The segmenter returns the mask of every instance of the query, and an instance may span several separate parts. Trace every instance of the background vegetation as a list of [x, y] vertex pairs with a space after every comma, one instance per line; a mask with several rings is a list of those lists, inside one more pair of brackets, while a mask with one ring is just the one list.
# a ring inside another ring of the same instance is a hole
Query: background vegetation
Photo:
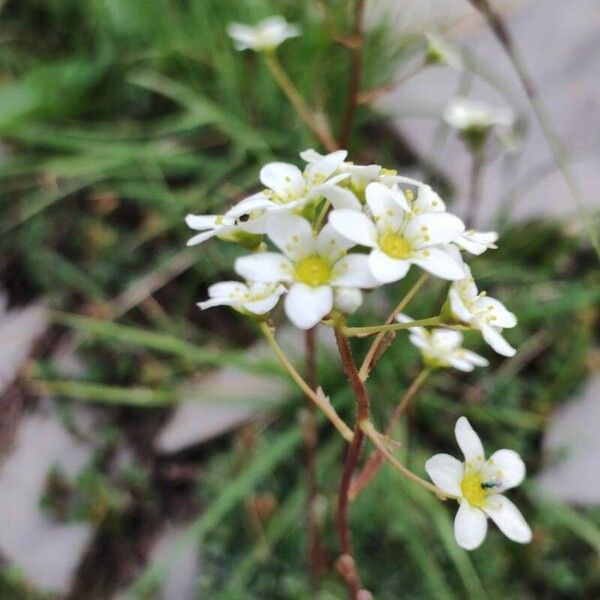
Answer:
[[[304, 398], [293, 390], [278, 409], [232, 435], [172, 458], [157, 457], [151, 440], [179, 397], [179, 385], [196, 372], [230, 364], [284, 378], [273, 360], [253, 361], [245, 350], [258, 335], [246, 319], [224, 309], [200, 313], [195, 306], [210, 283], [229, 277], [234, 249], [213, 242], [188, 250], [184, 214], [218, 211], [256, 188], [259, 166], [272, 159], [297, 162], [297, 151], [317, 144], [282, 96], [258, 55], [235, 52], [224, 31], [229, 21], [252, 22], [277, 13], [303, 26], [302, 38], [281, 46], [281, 59], [304, 96], [338, 128], [347, 92], [348, 51], [338, 40], [352, 25], [351, 3], [342, 1], [134, 0], [23, 0], [6, 2], [0, 9], [0, 134], [3, 143], [0, 164], [0, 276], [13, 306], [43, 297], [53, 307], [54, 326], [42, 342], [25, 388], [31, 410], [40, 391], [54, 393], [61, 418], [70, 425], [73, 402], [98, 402], [105, 408], [94, 459], [73, 482], [54, 472], [41, 502], [56, 519], [86, 519], [99, 524], [99, 534], [80, 568], [72, 598], [105, 598], [127, 586], [134, 595], [151, 597], [169, 570], [144, 565], [153, 536], [165, 520], [191, 521], [185, 544], [200, 544], [203, 559], [197, 594], [205, 598], [311, 598], [306, 578], [302, 441], [297, 419]], [[451, 428], [457, 416], [467, 414], [491, 449], [508, 446], [522, 453], [532, 476], [541, 466], [540, 442], [548, 417], [578, 386], [594, 362], [600, 289], [597, 262], [587, 240], [570, 235], [560, 223], [530, 223], [516, 227], [503, 222], [500, 249], [472, 262], [478, 281], [520, 317], [509, 340], [521, 350], [513, 361], [494, 360], [490, 369], [473, 375], [436, 373], [397, 433], [412, 467], [422, 474], [424, 461], [434, 451], [455, 449]], [[532, 546], [516, 546], [493, 532], [479, 551], [467, 554], [453, 543], [451, 511], [385, 468], [352, 507], [354, 538], [364, 583], [379, 598], [591, 598], [599, 596], [600, 511], [561, 507], [540, 495], [531, 481], [516, 496], [535, 532]], [[377, 162], [404, 172], [428, 171], [428, 157], [421, 157], [370, 108], [362, 106], [349, 147], [355, 162]], [[368, 90], [387, 82], [403, 61], [424, 55], [422, 32], [400, 37], [381, 26], [368, 34], [362, 88]], [[420, 365], [415, 350], [396, 342], [384, 357], [370, 382], [376, 420], [381, 426]], [[342, 446], [329, 427], [322, 426], [319, 462], [328, 565], [335, 559], [337, 543], [330, 531]], [[352, 411], [351, 396], [337, 362], [321, 347], [319, 377], [341, 411]], [[0, 598], [34, 598], [39, 596], [13, 567], [3, 566], [0, 577]], [[66, 343], [83, 358], [84, 368], [77, 380], [65, 380], [54, 365], [55, 351]], [[369, 300], [365, 322], [374, 322], [413, 280], [408, 280]], [[343, 588], [331, 567], [324, 573], [322, 600], [345, 597]], [[136, 449], [134, 465], [115, 473], [112, 457], [125, 443]], [[445, 287], [431, 284], [420, 305], [424, 317], [439, 304]], [[452, 202], [452, 188], [441, 173], [428, 175]], [[269, 506], [256, 529], [252, 516], [257, 504]], [[166, 475], [176, 466], [193, 474], [180, 480]]]

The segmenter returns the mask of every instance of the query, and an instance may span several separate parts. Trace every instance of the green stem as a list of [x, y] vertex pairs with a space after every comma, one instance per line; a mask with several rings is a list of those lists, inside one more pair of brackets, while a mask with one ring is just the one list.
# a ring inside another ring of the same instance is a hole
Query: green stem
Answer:
[[372, 326], [360, 327], [343, 327], [342, 330], [343, 334], [349, 337], [367, 337], [367, 336], [383, 332], [389, 332], [419, 327], [442, 325], [441, 317], [437, 316], [424, 319], [412, 321], [407, 323], [396, 323]]
[[264, 54], [267, 66], [275, 80], [298, 114], [305, 123], [313, 132], [327, 150], [331, 152], [339, 148], [338, 144], [329, 131], [320, 123], [295, 86], [288, 76], [276, 55], [275, 52], [269, 52]]

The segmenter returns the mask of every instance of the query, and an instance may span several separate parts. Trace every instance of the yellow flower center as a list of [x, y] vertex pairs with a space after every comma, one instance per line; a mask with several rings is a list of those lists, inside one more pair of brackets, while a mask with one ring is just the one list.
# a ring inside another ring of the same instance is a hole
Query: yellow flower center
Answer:
[[461, 490], [464, 498], [473, 506], [480, 508], [485, 505], [486, 499], [489, 492], [484, 486], [484, 483], [479, 473], [471, 473], [464, 476], [461, 482]]
[[398, 259], [406, 258], [411, 252], [411, 247], [401, 236], [391, 233], [385, 233], [379, 240], [380, 247], [385, 253], [393, 258]]
[[319, 256], [310, 256], [300, 261], [296, 266], [295, 279], [312, 287], [318, 287], [328, 282], [331, 278], [331, 268], [327, 261]]

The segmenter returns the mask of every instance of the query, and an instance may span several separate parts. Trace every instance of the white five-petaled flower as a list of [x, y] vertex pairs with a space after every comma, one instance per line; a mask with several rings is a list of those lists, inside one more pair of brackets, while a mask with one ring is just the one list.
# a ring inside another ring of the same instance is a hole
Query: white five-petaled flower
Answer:
[[[336, 290], [350, 288], [355, 289], [375, 287], [379, 283], [372, 277], [367, 264], [367, 256], [362, 254], [346, 254], [347, 250], [354, 244], [338, 234], [331, 226], [327, 225], [315, 236], [308, 220], [294, 214], [287, 213], [274, 215], [269, 220], [267, 235], [283, 254], [272, 252], [258, 253], [238, 258], [235, 264], [235, 271], [246, 279], [268, 283], [284, 283], [290, 286], [285, 299], [286, 314], [299, 329], [310, 329], [334, 308]], [[357, 303], [355, 292], [353, 306]]]
[[519, 543], [529, 543], [532, 538], [531, 530], [519, 510], [502, 492], [518, 486], [525, 478], [525, 466], [518, 453], [508, 449], [502, 449], [495, 452], [489, 459], [485, 460], [484, 450], [480, 439], [465, 417], [461, 417], [456, 421], [455, 432], [456, 440], [465, 457], [464, 463], [448, 454], [436, 454], [426, 462], [425, 468], [430, 478], [440, 489], [458, 500], [460, 504], [455, 518], [454, 527], [456, 542], [469, 551], [481, 546], [487, 531], [487, 518], [490, 517], [508, 538]]
[[[282, 162], [273, 162], [266, 165], [260, 170], [260, 179], [263, 185], [268, 189], [263, 192], [276, 204], [290, 210], [300, 209], [309, 201], [335, 192], [336, 184], [349, 176], [343, 173], [336, 173], [339, 167], [347, 156], [347, 151], [339, 150], [325, 155], [318, 155], [318, 159], [308, 163], [303, 172], [295, 165]], [[335, 199], [332, 197], [332, 204], [336, 205]]]
[[[485, 358], [473, 352], [462, 347], [463, 336], [459, 331], [443, 328], [436, 328], [430, 331], [422, 327], [418, 326], [410, 328], [410, 334], [409, 338], [412, 344], [419, 348], [423, 356], [425, 364], [431, 368], [449, 367], [450, 366], [462, 371], [468, 372], [473, 370], [475, 366], [486, 367], [489, 363]], [[410, 323], [413, 319], [401, 313], [396, 319], [399, 323]]]
[[329, 221], [339, 234], [356, 243], [373, 249], [369, 255], [369, 266], [374, 277], [381, 283], [388, 283], [404, 278], [411, 265], [415, 264], [439, 277], [450, 280], [464, 279], [464, 268], [455, 255], [447, 251], [444, 245], [454, 240], [464, 232], [464, 225], [458, 217], [444, 212], [436, 212], [417, 214], [413, 213], [402, 191], [396, 186], [389, 188], [378, 182], [373, 182], [366, 187], [366, 202], [373, 219], [361, 212], [350, 209], [335, 210], [330, 214]]
[[459, 321], [469, 325], [473, 329], [480, 330], [485, 341], [498, 353], [505, 356], [512, 356], [517, 352], [502, 336], [502, 329], [515, 327], [517, 323], [517, 317], [511, 312], [499, 301], [486, 295], [486, 291], [479, 293], [469, 268], [464, 265], [466, 278], [452, 283], [448, 295], [449, 307], [453, 317]]
[[457, 97], [445, 109], [443, 115], [444, 120], [452, 127], [462, 132], [475, 130], [484, 131], [494, 127], [509, 128], [513, 126], [515, 121], [515, 115], [510, 109], [494, 107], [482, 102], [473, 101], [463, 97]]
[[225, 281], [211, 285], [208, 289], [209, 299], [197, 304], [202, 310], [221, 305], [230, 306], [238, 311], [260, 315], [267, 313], [277, 304], [281, 295], [285, 293], [285, 286], [278, 284], [270, 284], [258, 282], [250, 282], [246, 284], [236, 281]]
[[233, 39], [236, 50], [244, 50], [249, 49], [257, 51], [269, 51], [274, 49], [286, 40], [300, 35], [300, 30], [298, 26], [289, 23], [281, 16], [274, 16], [259, 22], [256, 26], [252, 26], [236, 23], [231, 23], [227, 29], [228, 35]]

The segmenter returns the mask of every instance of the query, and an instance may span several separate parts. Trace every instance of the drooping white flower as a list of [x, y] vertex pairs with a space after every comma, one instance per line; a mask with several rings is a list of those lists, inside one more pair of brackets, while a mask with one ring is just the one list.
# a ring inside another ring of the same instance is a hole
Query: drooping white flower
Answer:
[[428, 43], [426, 59], [429, 64], [444, 64], [459, 70], [463, 67], [463, 62], [459, 51], [436, 32], [431, 31], [426, 33], [426, 38]]
[[487, 130], [494, 127], [510, 128], [515, 124], [515, 116], [512, 110], [505, 108], [494, 107], [482, 102], [473, 101], [463, 97], [457, 97], [447, 106], [443, 113], [444, 120], [452, 127], [462, 132], [477, 130]]
[[498, 247], [494, 244], [498, 239], [498, 235], [495, 231], [481, 232], [471, 229], [466, 231], [453, 242], [462, 249], [474, 255], [480, 255], [488, 249], [495, 249]]
[[345, 209], [333, 210], [328, 220], [338, 233], [355, 243], [372, 248], [369, 258], [369, 266], [375, 278], [382, 283], [397, 281], [405, 276], [411, 265], [415, 264], [439, 277], [450, 280], [462, 279], [464, 275], [463, 265], [443, 245], [453, 241], [464, 232], [464, 225], [458, 217], [444, 212], [413, 214], [404, 195], [398, 188], [391, 189], [378, 182], [373, 182], [366, 187], [366, 200], [372, 219], [365, 214], [354, 210]]
[[285, 301], [286, 314], [299, 329], [309, 329], [318, 323], [334, 307], [334, 293], [336, 289], [375, 287], [378, 283], [372, 276], [368, 267], [366, 255], [345, 253], [354, 244], [338, 234], [331, 226], [327, 225], [315, 236], [308, 220], [294, 214], [274, 214], [269, 221], [267, 235], [282, 253], [270, 252], [258, 253], [238, 258], [235, 264], [235, 271], [246, 279], [268, 283], [283, 283], [289, 286]]
[[[269, 163], [262, 168], [260, 174], [260, 180], [267, 189], [263, 193], [268, 195], [275, 204], [291, 210], [302, 208], [307, 202], [335, 192], [336, 186], [339, 182], [348, 177], [347, 174], [337, 173], [339, 167], [347, 156], [347, 150], [338, 150], [326, 155], [319, 155], [318, 159], [308, 163], [303, 172], [296, 165], [280, 162]], [[331, 202], [335, 205], [333, 198]]]
[[286, 292], [284, 285], [258, 282], [250, 282], [246, 284], [236, 281], [225, 281], [211, 285], [208, 289], [209, 299], [197, 304], [202, 310], [221, 305], [230, 306], [239, 311], [261, 315], [270, 311], [278, 303], [280, 296]]
[[273, 16], [260, 22], [255, 26], [251, 26], [238, 23], [232, 23], [228, 26], [227, 31], [228, 35], [233, 39], [236, 50], [242, 50], [251, 49], [257, 51], [269, 51], [274, 49], [286, 40], [300, 35], [300, 28], [296, 25], [288, 23], [282, 16]]
[[[410, 328], [410, 334], [409, 338], [412, 344], [419, 348], [423, 356], [425, 364], [433, 368], [447, 367], [451, 366], [461, 371], [470, 372], [477, 366], [484, 367], [490, 365], [484, 357], [462, 347], [463, 335], [458, 331], [445, 328], [436, 328], [429, 331], [423, 327], [418, 326]], [[396, 319], [399, 323], [409, 323], [414, 320], [401, 313]]]
[[222, 215], [198, 215], [188, 214], [185, 219], [187, 225], [191, 228], [201, 232], [186, 242], [188, 246], [197, 245], [217, 235], [224, 237], [238, 230], [258, 234], [264, 233], [266, 229], [266, 212], [278, 208], [275, 203], [262, 193], [257, 193], [241, 201]]
[[502, 329], [515, 327], [517, 323], [517, 317], [511, 312], [499, 301], [490, 297], [484, 292], [479, 293], [469, 268], [465, 265], [466, 278], [452, 283], [448, 296], [448, 302], [451, 314], [458, 321], [468, 324], [471, 328], [480, 330], [485, 341], [498, 353], [505, 356], [512, 356], [517, 352], [502, 336]]
[[532, 538], [531, 530], [519, 510], [503, 493], [519, 485], [525, 477], [525, 466], [518, 453], [508, 449], [497, 450], [489, 459], [485, 460], [484, 450], [480, 439], [465, 417], [461, 417], [456, 421], [455, 432], [456, 440], [464, 455], [464, 463], [448, 454], [436, 454], [426, 462], [425, 468], [429, 476], [438, 487], [451, 496], [456, 497], [460, 504], [454, 523], [455, 538], [458, 544], [469, 551], [481, 546], [487, 532], [487, 517], [491, 518], [508, 538], [519, 543], [529, 543]]

